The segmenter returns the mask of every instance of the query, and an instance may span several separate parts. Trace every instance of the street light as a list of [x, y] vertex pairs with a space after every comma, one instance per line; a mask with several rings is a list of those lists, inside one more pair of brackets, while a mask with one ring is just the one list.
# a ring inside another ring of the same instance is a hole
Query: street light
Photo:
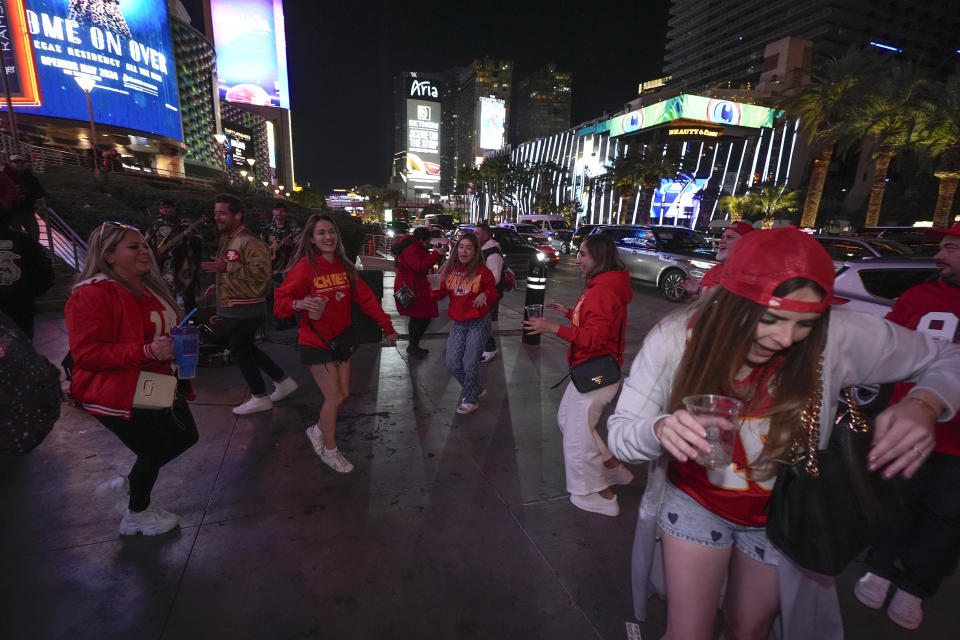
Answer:
[[239, 172], [242, 177], [246, 178], [248, 174], [248, 171], [246, 170], [240, 170]]
[[217, 143], [221, 145], [225, 143], [227, 138], [226, 137], [223, 133], [216, 133], [213, 137]]
[[256, 162], [256, 159], [254, 158], [247, 158], [246, 161], [246, 162], [250, 165], [251, 169]]
[[88, 109], [93, 159], [93, 167], [95, 173], [99, 173], [96, 154], [97, 148], [97, 140], [91, 98], [91, 92], [97, 83], [97, 77], [86, 75], [77, 75], [73, 77], [85, 94]]

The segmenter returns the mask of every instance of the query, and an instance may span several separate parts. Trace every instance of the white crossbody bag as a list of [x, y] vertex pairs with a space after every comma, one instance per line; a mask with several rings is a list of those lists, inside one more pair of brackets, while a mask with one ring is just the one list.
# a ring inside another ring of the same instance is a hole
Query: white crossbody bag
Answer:
[[160, 410], [172, 407], [174, 400], [178, 381], [175, 376], [146, 371], [141, 371], [138, 378], [132, 407], [135, 409]]

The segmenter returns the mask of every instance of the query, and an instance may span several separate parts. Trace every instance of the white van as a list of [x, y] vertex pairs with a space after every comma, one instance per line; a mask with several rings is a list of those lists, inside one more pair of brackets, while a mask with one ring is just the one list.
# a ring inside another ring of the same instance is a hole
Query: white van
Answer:
[[561, 230], [572, 230], [564, 217], [559, 215], [549, 214], [531, 214], [527, 215], [521, 215], [517, 218], [519, 223], [533, 224], [539, 227], [545, 235], [552, 235], [554, 231]]

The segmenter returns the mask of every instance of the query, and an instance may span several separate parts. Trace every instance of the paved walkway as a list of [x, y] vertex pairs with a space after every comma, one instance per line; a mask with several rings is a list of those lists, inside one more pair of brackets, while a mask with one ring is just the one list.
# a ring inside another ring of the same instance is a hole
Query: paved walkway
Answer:
[[[364, 346], [353, 360], [353, 393], [341, 413], [337, 440], [357, 469], [350, 476], [337, 476], [317, 459], [302, 431], [314, 421], [322, 399], [293, 350], [294, 331], [271, 333], [266, 348], [302, 386], [270, 412], [238, 419], [229, 409], [243, 400], [243, 384], [237, 368], [201, 369], [193, 411], [202, 436], [199, 444], [162, 470], [153, 499], [183, 517], [183, 527], [166, 536], [120, 538], [115, 530], [120, 517], [91, 497], [96, 484], [129, 468], [132, 456], [95, 419], [67, 406], [56, 429], [34, 453], [0, 467], [0, 501], [6, 521], [0, 531], [0, 635], [1, 639], [384, 638], [623, 638], [632, 615], [628, 566], [634, 523], [643, 486], [641, 466], [636, 484], [618, 489], [623, 513], [616, 519], [582, 512], [570, 505], [564, 487], [561, 443], [554, 416], [564, 388], [550, 388], [565, 372], [563, 345], [550, 338], [537, 347], [523, 345], [515, 329], [518, 301], [504, 311], [501, 357], [483, 369], [489, 394], [474, 415], [455, 414], [459, 388], [442, 366], [444, 339], [439, 322], [423, 343], [432, 352], [427, 360], [408, 362], [402, 349]], [[960, 625], [960, 579], [954, 577], [930, 604], [922, 632], [909, 634], [851, 600], [850, 587], [863, 568], [855, 565], [840, 580], [849, 638], [954, 638]], [[62, 314], [42, 315], [35, 343], [56, 362], [67, 349]], [[663, 604], [654, 601], [650, 620], [641, 626], [644, 639], [658, 638], [663, 630]]]

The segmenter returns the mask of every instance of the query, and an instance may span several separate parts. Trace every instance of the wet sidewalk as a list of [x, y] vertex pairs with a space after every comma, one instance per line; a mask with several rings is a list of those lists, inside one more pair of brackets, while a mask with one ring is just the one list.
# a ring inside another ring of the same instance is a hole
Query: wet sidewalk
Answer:
[[[96, 484], [128, 470], [133, 456], [93, 418], [67, 406], [57, 427], [35, 452], [0, 469], [0, 504], [7, 519], [0, 532], [0, 639], [385, 638], [626, 638], [625, 622], [632, 620], [629, 574], [630, 547], [642, 487], [642, 466], [635, 484], [617, 489], [623, 514], [613, 519], [572, 508], [565, 491], [560, 435], [554, 418], [564, 387], [549, 388], [566, 373], [563, 344], [546, 337], [540, 347], [522, 345], [514, 326], [518, 314], [508, 306], [502, 313], [501, 356], [483, 368], [488, 393], [477, 412], [463, 417], [455, 413], [460, 388], [443, 368], [444, 322], [433, 325], [422, 345], [430, 349], [428, 360], [408, 362], [403, 349], [364, 345], [353, 359], [352, 395], [341, 411], [337, 441], [357, 470], [348, 476], [337, 475], [318, 460], [302, 431], [315, 420], [322, 399], [294, 348], [295, 332], [270, 332], [264, 347], [302, 387], [269, 412], [238, 418], [229, 410], [244, 399], [244, 385], [236, 367], [200, 370], [193, 410], [201, 435], [200, 443], [162, 470], [153, 500], [184, 517], [181, 529], [163, 536], [121, 538], [117, 533], [118, 515], [92, 497]], [[863, 568], [857, 564], [843, 576], [841, 592], [849, 638], [953, 638], [960, 623], [960, 579], [954, 576], [927, 606], [927, 622], [913, 635], [853, 601], [849, 590]], [[35, 343], [57, 363], [67, 349], [61, 314], [42, 315]], [[654, 601], [650, 620], [640, 626], [645, 639], [659, 638], [663, 631], [664, 604]]]

